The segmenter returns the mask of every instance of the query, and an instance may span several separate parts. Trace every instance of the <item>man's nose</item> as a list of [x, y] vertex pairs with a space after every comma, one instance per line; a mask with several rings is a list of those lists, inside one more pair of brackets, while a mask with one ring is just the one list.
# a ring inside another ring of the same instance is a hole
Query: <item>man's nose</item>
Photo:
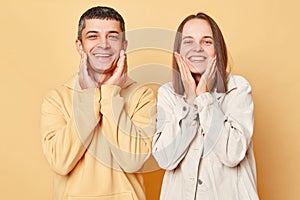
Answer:
[[105, 49], [110, 47], [110, 45], [108, 39], [106, 37], [102, 37], [99, 41], [100, 42], [96, 45], [99, 47]]

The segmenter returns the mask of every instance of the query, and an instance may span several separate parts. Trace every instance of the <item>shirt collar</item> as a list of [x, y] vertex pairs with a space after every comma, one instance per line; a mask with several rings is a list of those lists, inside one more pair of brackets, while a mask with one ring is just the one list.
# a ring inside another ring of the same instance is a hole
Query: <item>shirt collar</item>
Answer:
[[232, 75], [230, 74], [228, 74], [227, 88], [227, 92], [223, 93], [218, 93], [215, 88], [214, 94], [219, 101], [221, 97], [223, 97], [229, 93], [237, 88], [237, 85]]

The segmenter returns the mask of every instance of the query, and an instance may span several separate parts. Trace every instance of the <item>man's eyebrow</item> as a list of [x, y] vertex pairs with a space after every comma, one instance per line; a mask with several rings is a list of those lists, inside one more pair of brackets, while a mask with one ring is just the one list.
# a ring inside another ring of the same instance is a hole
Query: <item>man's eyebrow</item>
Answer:
[[94, 30], [86, 32], [86, 35], [93, 33], [100, 33], [97, 31], [92, 31]]
[[[95, 33], [99, 33], [99, 31], [98, 31], [90, 30], [92, 31], [88, 31], [87, 30], [86, 35]], [[109, 31], [108, 30], [108, 34], [115, 33], [116, 34], [120, 34], [119, 31], [113, 30]]]
[[120, 34], [119, 31], [112, 30], [107, 32], [110, 34], [113, 33]]

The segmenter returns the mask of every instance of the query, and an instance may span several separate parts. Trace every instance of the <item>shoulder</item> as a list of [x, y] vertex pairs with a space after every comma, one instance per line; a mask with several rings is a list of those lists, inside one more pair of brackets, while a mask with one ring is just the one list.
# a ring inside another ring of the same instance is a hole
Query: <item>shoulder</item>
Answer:
[[66, 102], [66, 97], [65, 93], [61, 92], [64, 90], [64, 86], [60, 86], [60, 87], [53, 89], [49, 91], [48, 92], [44, 97], [42, 103], [42, 110], [48, 113], [49, 112], [54, 109], [54, 110], [58, 111], [62, 109], [64, 106]]
[[169, 83], [166, 83], [159, 88], [158, 90], [158, 94], [165, 94], [176, 95], [175, 91], [173, 87], [172, 82], [167, 82]]
[[248, 84], [250, 85], [248, 80], [244, 77], [240, 75], [234, 75], [230, 74], [229, 77], [229, 81], [235, 81], [235, 83], [239, 85], [242, 84]]
[[234, 89], [238, 89], [239, 91], [239, 89], [248, 88], [251, 90], [251, 86], [248, 80], [242, 76], [240, 75], [234, 75], [230, 74], [229, 76], [228, 74], [228, 92]]
[[161, 106], [170, 106], [170, 108], [178, 107], [178, 106], [182, 105], [184, 101], [183, 98], [185, 98], [181, 95], [178, 95], [175, 91], [171, 82], [168, 82], [160, 87], [158, 91], [158, 104]]
[[228, 78], [228, 90], [226, 93], [225, 98], [232, 101], [243, 101], [245, 104], [249, 99], [249, 102], [252, 102], [252, 91], [251, 86], [248, 80], [242, 76], [238, 75], [229, 75]]
[[74, 90], [74, 84], [72, 83], [75, 83], [76, 77], [73, 77], [61, 85], [48, 91], [44, 96], [43, 101], [44, 104], [47, 103], [55, 105], [59, 104], [63, 104], [66, 99], [70, 99]]
[[121, 96], [126, 97], [130, 97], [130, 99], [136, 99], [136, 100], [148, 98], [146, 99], [156, 99], [154, 89], [149, 85], [144, 84], [134, 81], [136, 80], [130, 79], [128, 80], [129, 84], [128, 84], [124, 87], [121, 90]]

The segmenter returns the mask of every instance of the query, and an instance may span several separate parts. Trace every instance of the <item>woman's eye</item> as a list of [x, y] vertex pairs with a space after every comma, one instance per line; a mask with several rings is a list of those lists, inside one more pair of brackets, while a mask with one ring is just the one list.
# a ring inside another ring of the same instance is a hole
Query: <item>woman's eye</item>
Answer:
[[185, 40], [184, 39], [183, 44], [189, 45], [187, 44], [192, 44], [194, 42], [191, 40]]
[[205, 45], [208, 46], [213, 44], [213, 40], [210, 39], [206, 39], [201, 42]]

